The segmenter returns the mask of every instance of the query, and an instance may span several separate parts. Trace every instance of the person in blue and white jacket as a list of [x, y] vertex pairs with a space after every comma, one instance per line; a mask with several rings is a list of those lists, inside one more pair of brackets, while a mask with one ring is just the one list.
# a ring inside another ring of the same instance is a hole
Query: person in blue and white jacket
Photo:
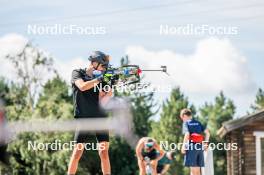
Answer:
[[184, 164], [186, 167], [190, 167], [190, 168], [192, 175], [200, 175], [201, 173], [201, 167], [204, 167], [204, 156], [203, 152], [207, 149], [209, 141], [210, 134], [208, 129], [207, 129], [197, 120], [192, 118], [192, 113], [190, 109], [184, 109], [181, 111], [180, 118], [182, 119], [183, 123], [183, 132], [184, 136], [183, 145], [181, 151], [185, 156], [184, 157]]

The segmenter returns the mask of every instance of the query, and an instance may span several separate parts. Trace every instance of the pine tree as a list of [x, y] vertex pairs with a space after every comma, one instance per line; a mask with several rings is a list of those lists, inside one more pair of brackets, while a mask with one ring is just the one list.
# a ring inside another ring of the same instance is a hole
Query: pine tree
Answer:
[[154, 94], [155, 93], [136, 93], [131, 96], [132, 105], [133, 118], [134, 126], [134, 131], [136, 135], [140, 137], [144, 137], [148, 136], [151, 131], [151, 122], [152, 122], [151, 118], [154, 114], [155, 116], [156, 111], [153, 111], [156, 105], [156, 104], [153, 98]]
[[264, 108], [264, 91], [260, 88], [259, 88], [257, 93], [256, 96], [255, 102], [252, 106], [251, 104], [251, 108], [253, 111], [254, 112], [261, 110], [263, 110]]
[[28, 107], [30, 107], [30, 110], [33, 111], [35, 103], [36, 97], [37, 97], [42, 85], [47, 78], [48, 74], [52, 72], [56, 72], [53, 67], [53, 59], [50, 55], [39, 48], [35, 46], [30, 42], [28, 42], [24, 47], [20, 53], [14, 54], [9, 54], [5, 56], [6, 60], [7, 61], [11, 62], [15, 68], [17, 77], [17, 84], [19, 81], [19, 85], [25, 90], [27, 99], [26, 97]]
[[9, 89], [8, 85], [6, 81], [3, 77], [0, 77], [0, 99], [4, 100], [6, 105], [7, 105], [11, 102], [10, 101], [8, 97]]
[[[166, 141], [170, 144], [176, 144], [181, 143], [183, 139], [182, 128], [182, 122], [179, 116], [180, 116], [180, 111], [184, 108], [190, 108], [195, 114], [195, 110], [194, 106], [189, 103], [188, 98], [184, 96], [179, 87], [172, 90], [172, 91], [169, 98], [163, 103], [162, 107], [162, 111], [160, 116], [160, 120], [152, 124], [152, 136], [159, 141], [164, 141], [163, 143], [167, 142]], [[183, 157], [179, 152], [176, 157], [176, 159], [169, 170], [170, 174], [175, 174], [176, 171], [177, 173], [178, 174], [182, 174], [186, 173], [183, 167]], [[174, 147], [173, 145], [172, 149], [176, 149], [175, 145]]]
[[[65, 174], [69, 160], [71, 152], [64, 150], [38, 150], [28, 149], [29, 143], [53, 143], [57, 140], [61, 143], [68, 143], [74, 138], [72, 133], [55, 133], [24, 133], [19, 135], [13, 142], [9, 144], [8, 150], [12, 156], [11, 158], [12, 172], [14, 174], [51, 174], [55, 175], [60, 174]], [[62, 80], [58, 76], [49, 81], [44, 85], [43, 92], [40, 96], [39, 100], [37, 104], [33, 113], [30, 112], [30, 110], [23, 112], [32, 119], [37, 119], [41, 118], [46, 120], [63, 119], [67, 119], [72, 118], [72, 105], [70, 99], [70, 95], [68, 92], [68, 85]]]
[[[134, 126], [134, 131], [136, 135], [140, 137], [144, 137], [148, 136], [151, 130], [151, 124], [152, 122], [151, 117], [155, 115], [158, 111], [154, 109], [158, 106], [154, 99], [154, 92], [146, 92], [138, 90], [135, 91], [119, 93], [117, 93], [114, 95], [119, 96], [129, 97], [130, 100], [132, 105], [132, 109]], [[120, 63], [121, 66], [128, 65], [130, 61], [129, 62], [129, 58], [126, 54], [126, 56], [122, 57]], [[141, 80], [142, 84], [143, 80]], [[149, 83], [146, 85], [150, 85]]]

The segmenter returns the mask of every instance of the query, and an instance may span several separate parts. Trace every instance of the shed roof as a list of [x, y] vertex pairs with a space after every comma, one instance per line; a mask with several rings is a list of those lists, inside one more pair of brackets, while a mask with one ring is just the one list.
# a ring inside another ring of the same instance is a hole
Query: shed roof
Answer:
[[223, 137], [228, 133], [232, 131], [245, 126], [255, 121], [259, 120], [264, 119], [264, 110], [262, 110], [253, 114], [247, 115], [237, 119], [232, 120], [225, 122], [223, 122], [222, 127], [218, 130], [217, 134], [221, 137]]

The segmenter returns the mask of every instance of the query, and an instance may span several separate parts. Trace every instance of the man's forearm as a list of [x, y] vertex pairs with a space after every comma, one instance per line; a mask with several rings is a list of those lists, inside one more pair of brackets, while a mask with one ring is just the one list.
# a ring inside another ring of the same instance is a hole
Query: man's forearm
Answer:
[[99, 81], [96, 79], [92, 79], [94, 80], [87, 81], [82, 83], [80, 87], [79, 87], [81, 91], [85, 91], [90, 89], [94, 87], [98, 84], [99, 84]]
[[186, 150], [186, 146], [189, 142], [189, 133], [186, 133], [184, 136], [184, 137], [181, 150], [184, 151], [182, 150]]
[[183, 141], [183, 144], [187, 144], [189, 141], [189, 134], [185, 134]]
[[206, 140], [208, 143], [210, 136], [209, 134], [206, 134], [205, 138], [205, 142]]
[[136, 151], [137, 158], [139, 159], [143, 159], [143, 156], [139, 153], [141, 152]]
[[143, 159], [143, 155], [142, 157], [140, 150], [140, 147], [137, 147], [136, 150], [136, 154], [138, 159]]
[[208, 129], [205, 131], [205, 141], [207, 141], [208, 142], [210, 138], [210, 133]]

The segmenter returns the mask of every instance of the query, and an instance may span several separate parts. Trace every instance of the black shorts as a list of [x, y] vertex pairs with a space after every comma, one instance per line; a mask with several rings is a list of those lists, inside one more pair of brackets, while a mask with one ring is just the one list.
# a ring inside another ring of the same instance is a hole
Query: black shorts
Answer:
[[78, 143], [84, 143], [93, 142], [95, 138], [99, 143], [102, 142], [109, 142], [109, 132], [107, 131], [101, 132], [97, 132], [93, 133], [87, 132], [76, 131], [75, 133], [75, 137], [74, 140]]
[[164, 165], [157, 165], [157, 173], [161, 173], [164, 168]]
[[[93, 142], [96, 138], [96, 141], [100, 143], [101, 142], [109, 142], [109, 131], [95, 132], [88, 132], [78, 131], [78, 129], [75, 133], [75, 135], [74, 140], [78, 143], [86, 143]], [[79, 118], [85, 118], [83, 117], [74, 117], [78, 119]], [[87, 118], [89, 117], [84, 117]]]

